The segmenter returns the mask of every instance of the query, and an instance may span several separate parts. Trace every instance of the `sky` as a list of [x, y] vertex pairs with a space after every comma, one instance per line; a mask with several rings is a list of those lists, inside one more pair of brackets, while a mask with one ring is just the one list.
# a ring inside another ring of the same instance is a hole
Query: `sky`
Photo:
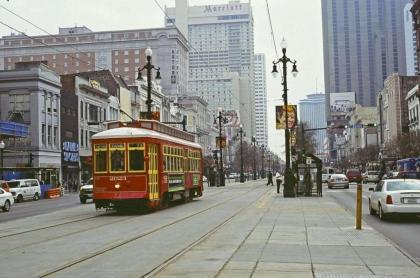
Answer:
[[[267, 13], [267, 2], [270, 9], [273, 29], [279, 55], [281, 54], [280, 43], [284, 36], [288, 44], [287, 54], [291, 59], [297, 61], [299, 75], [295, 78], [288, 74], [288, 103], [296, 104], [308, 94], [316, 92], [324, 92], [321, 5], [321, 0], [251, 0], [254, 19], [254, 53], [264, 53], [266, 57], [267, 79], [268, 119], [269, 149], [283, 157], [284, 155], [284, 133], [275, 129], [274, 106], [283, 104], [281, 78], [274, 79], [271, 75], [272, 63], [276, 56]], [[157, 4], [158, 3], [163, 9], [165, 5], [172, 8], [175, 4], [175, 0], [54, 0], [0, 0], [0, 21], [9, 25], [29, 35], [44, 35], [46, 34], [5, 10], [2, 6], [9, 9], [52, 34], [57, 34], [60, 27], [86, 26], [94, 31], [120, 30], [164, 27], [164, 14]], [[229, 0], [189, 0], [189, 5], [206, 5], [227, 3]], [[10, 35], [14, 31], [0, 24], [0, 36]], [[245, 4], [249, 0], [240, 0]], [[289, 66], [289, 74], [292, 66]]]

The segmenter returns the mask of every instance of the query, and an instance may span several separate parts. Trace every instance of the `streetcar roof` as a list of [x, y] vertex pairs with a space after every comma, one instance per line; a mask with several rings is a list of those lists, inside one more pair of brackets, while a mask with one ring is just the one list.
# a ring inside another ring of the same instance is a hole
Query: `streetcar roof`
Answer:
[[139, 128], [127, 127], [123, 127], [119, 128], [115, 128], [103, 131], [96, 134], [92, 136], [92, 139], [98, 139], [121, 138], [136, 138], [143, 137], [159, 139], [190, 146], [190, 147], [201, 148], [199, 144], [178, 138], [164, 134], [151, 130]]

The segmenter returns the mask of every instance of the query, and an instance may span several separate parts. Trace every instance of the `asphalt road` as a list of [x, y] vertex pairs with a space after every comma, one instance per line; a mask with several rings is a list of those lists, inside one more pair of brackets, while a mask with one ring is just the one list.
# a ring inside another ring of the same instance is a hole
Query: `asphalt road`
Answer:
[[78, 205], [81, 205], [77, 193], [72, 193], [66, 194], [63, 197], [55, 199], [41, 199], [38, 201], [26, 201], [22, 203], [15, 203], [9, 212], [0, 212], [0, 222], [3, 222], [28, 217], [50, 213], [54, 211], [71, 207]]
[[[363, 220], [369, 225], [381, 233], [392, 241], [403, 251], [408, 254], [416, 260], [418, 265], [420, 265], [420, 217], [403, 217], [399, 216], [395, 217], [389, 221], [382, 221], [375, 215], [373, 216], [369, 214], [368, 203], [368, 196], [370, 196], [369, 187], [373, 187], [373, 184], [365, 184], [363, 187]], [[343, 207], [355, 214], [356, 200], [356, 183], [350, 184], [350, 189], [328, 189], [325, 187], [324, 191], [327, 195], [331, 196]]]

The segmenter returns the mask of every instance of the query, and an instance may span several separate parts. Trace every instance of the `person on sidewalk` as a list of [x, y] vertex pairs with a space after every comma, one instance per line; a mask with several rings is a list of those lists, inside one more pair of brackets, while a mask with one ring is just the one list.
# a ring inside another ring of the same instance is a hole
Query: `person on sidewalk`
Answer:
[[277, 192], [279, 195], [280, 191], [280, 188], [282, 180], [281, 181], [281, 176], [279, 172], [276, 172], [275, 178], [276, 177]]
[[268, 177], [268, 181], [266, 185], [267, 187], [270, 183], [273, 187], [274, 186], [273, 181], [273, 175], [271, 171], [269, 173], [268, 171], [267, 179]]

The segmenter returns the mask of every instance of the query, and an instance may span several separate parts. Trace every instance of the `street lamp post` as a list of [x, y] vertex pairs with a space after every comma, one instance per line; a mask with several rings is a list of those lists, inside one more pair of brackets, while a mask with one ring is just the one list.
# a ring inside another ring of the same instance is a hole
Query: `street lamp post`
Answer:
[[262, 144], [261, 149], [261, 178], [265, 178], [264, 161], [264, 152], [265, 148], [264, 144]]
[[5, 143], [2, 141], [0, 141], [0, 158], [1, 174], [1, 179], [4, 179], [3, 172], [3, 151], [5, 147]]
[[138, 68], [138, 75], [137, 80], [143, 80], [141, 73], [145, 68], [147, 72], [147, 98], [146, 102], [147, 108], [147, 118], [148, 120], [152, 119], [151, 107], [152, 103], [151, 94], [152, 86], [152, 82], [151, 73], [154, 68], [156, 70], [156, 74], [155, 79], [156, 83], [159, 84], [161, 80], [160, 71], [160, 67], [155, 67], [152, 63], [151, 65], [152, 57], [152, 50], [149, 46], [145, 51], [146, 58], [148, 63], [141, 68]]
[[218, 116], [215, 118], [218, 119], [219, 127], [219, 147], [220, 155], [219, 176], [220, 180], [219, 182], [220, 186], [225, 186], [225, 181], [223, 167], [223, 150], [222, 141], [223, 143], [222, 134], [222, 121], [224, 122], [227, 120], [223, 117], [222, 113], [222, 109], [220, 106], [218, 109]]
[[254, 156], [253, 159], [253, 180], [256, 180], [256, 140], [255, 136], [252, 137], [253, 149]]
[[285, 112], [285, 121], [286, 125], [285, 132], [285, 153], [286, 151], [285, 187], [290, 188], [288, 194], [294, 196], [294, 193], [292, 191], [294, 185], [290, 184], [291, 180], [290, 179], [292, 174], [290, 166], [290, 145], [289, 136], [290, 138], [288, 123], [288, 107], [287, 90], [288, 92], [287, 85], [287, 63], [293, 64], [292, 73], [293, 76], [296, 77], [298, 72], [296, 64], [296, 61], [293, 61], [288, 57], [286, 55], [287, 42], [283, 38], [281, 45], [283, 56], [276, 61], [273, 61], [273, 67], [272, 74], [275, 79], [278, 75], [277, 64], [282, 63], [283, 69], [282, 78], [283, 92], [283, 96]]
[[239, 129], [240, 137], [240, 183], [244, 183], [245, 182], [244, 173], [243, 156], [243, 132], [243, 126], [244, 125], [240, 124], [240, 131]]

